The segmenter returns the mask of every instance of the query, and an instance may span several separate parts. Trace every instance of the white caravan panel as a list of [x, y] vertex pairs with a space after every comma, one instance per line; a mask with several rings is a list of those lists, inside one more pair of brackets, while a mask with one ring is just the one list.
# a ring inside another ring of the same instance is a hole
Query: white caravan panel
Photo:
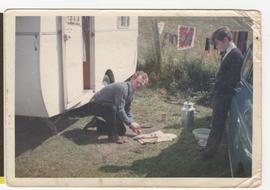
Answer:
[[77, 101], [83, 93], [83, 52], [82, 45], [83, 47], [82, 38], [82, 22], [81, 17], [75, 16], [69, 16], [67, 17], [63, 17], [62, 23], [63, 41], [63, 66], [64, 72], [63, 70], [64, 76], [65, 108], [68, 109], [74, 106], [78, 103]]
[[41, 116], [43, 117], [48, 115], [45, 107], [41, 91], [40, 80], [39, 54], [40, 37], [39, 34], [40, 18], [38, 17], [16, 17], [16, 46], [15, 55], [16, 53], [15, 62], [15, 109], [16, 115]]

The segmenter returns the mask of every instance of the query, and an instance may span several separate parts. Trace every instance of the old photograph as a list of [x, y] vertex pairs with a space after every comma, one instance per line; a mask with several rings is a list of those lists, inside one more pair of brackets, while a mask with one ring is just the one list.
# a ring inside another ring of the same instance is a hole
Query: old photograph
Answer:
[[7, 181], [10, 185], [59, 186], [145, 186], [210, 187], [257, 186], [261, 179], [261, 147], [260, 104], [260, 67], [261, 63], [260, 40], [260, 13], [256, 11], [239, 10], [187, 11], [183, 10], [173, 11], [101, 11], [97, 10], [81, 11], [11, 11], [5, 13], [7, 26], [5, 30], [5, 71], [6, 89], [5, 100], [10, 107], [6, 108], [5, 118], [8, 150]]
[[0, 119], [0, 124], [1, 122], [0, 129], [0, 184], [3, 183], [4, 169], [4, 135], [3, 118], [3, 81], [2, 83], [3, 79], [3, 15], [4, 14], [0, 13], [0, 50], [0, 74], [1, 78], [0, 91], [1, 92], [0, 99], [0, 110], [1, 108], [0, 114], [1, 112]]

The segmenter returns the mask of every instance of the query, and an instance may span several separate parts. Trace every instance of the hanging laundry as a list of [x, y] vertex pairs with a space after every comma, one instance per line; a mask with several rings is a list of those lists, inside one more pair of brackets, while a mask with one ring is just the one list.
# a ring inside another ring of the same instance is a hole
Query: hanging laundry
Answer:
[[244, 54], [247, 49], [247, 45], [248, 33], [247, 31], [232, 31], [232, 39], [235, 44], [237, 47], [238, 48], [240, 49], [243, 54]]
[[208, 59], [209, 58], [210, 48], [210, 39], [208, 38], [206, 38], [205, 43], [205, 47], [204, 51], [203, 56], [204, 59]]
[[178, 25], [178, 42], [177, 44], [178, 50], [183, 50], [185, 49], [192, 48], [194, 44], [195, 35], [196, 31], [196, 28], [192, 26], [190, 26]]
[[205, 45], [205, 51], [208, 51], [209, 53], [210, 49], [210, 39], [208, 38], [206, 38]]

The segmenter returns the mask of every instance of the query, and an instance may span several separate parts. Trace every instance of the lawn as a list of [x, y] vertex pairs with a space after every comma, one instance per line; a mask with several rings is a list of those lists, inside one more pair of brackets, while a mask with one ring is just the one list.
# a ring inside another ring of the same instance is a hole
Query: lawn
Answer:
[[[82, 131], [83, 127], [91, 120], [91, 116], [88, 115], [84, 108], [77, 109], [51, 119], [60, 131], [58, 135], [53, 135], [44, 122], [34, 118], [16, 117], [16, 146], [15, 173], [16, 177], [230, 177], [226, 143], [222, 144], [217, 155], [212, 160], [203, 162], [193, 159], [199, 154], [201, 150], [193, 136], [192, 129], [181, 126], [181, 107], [184, 100], [179, 96], [174, 96], [168, 95], [163, 89], [150, 89], [150, 88], [136, 94], [132, 107], [135, 118], [137, 122], [149, 128], [142, 129], [144, 133], [161, 130], [165, 133], [174, 133], [178, 137], [173, 141], [142, 145], [132, 139], [133, 132], [128, 129], [126, 137], [127, 143], [121, 144], [109, 143], [105, 135], [99, 134], [94, 130]], [[211, 108], [196, 105], [195, 123], [195, 127], [209, 127], [211, 120]], [[161, 119], [164, 114], [166, 115], [165, 119]]]

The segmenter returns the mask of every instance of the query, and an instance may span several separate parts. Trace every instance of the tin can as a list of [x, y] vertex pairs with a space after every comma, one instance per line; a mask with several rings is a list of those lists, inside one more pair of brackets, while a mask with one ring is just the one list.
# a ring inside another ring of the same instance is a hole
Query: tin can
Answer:
[[189, 128], [193, 128], [194, 126], [194, 113], [195, 109], [194, 107], [194, 103], [190, 102], [184, 102], [184, 104], [182, 108], [181, 109], [181, 117], [182, 125]]

